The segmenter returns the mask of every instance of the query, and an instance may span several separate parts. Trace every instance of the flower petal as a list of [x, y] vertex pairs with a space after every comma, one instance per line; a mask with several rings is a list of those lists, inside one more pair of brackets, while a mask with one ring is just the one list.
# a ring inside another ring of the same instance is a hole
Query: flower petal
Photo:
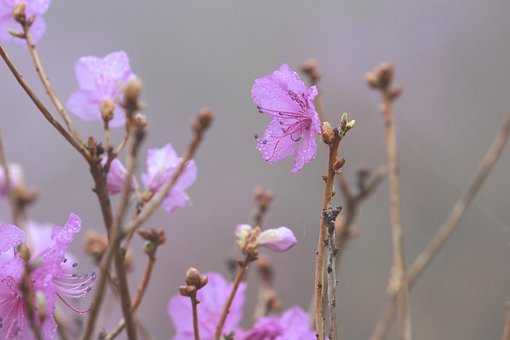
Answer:
[[275, 229], [268, 229], [263, 231], [259, 236], [257, 240], [259, 244], [268, 248], [274, 251], [281, 252], [287, 251], [294, 246], [297, 242], [293, 232], [289, 228], [285, 227], [280, 227]]
[[11, 249], [24, 242], [25, 238], [25, 232], [21, 229], [14, 225], [8, 224], [0, 224], [0, 253], [6, 252]]

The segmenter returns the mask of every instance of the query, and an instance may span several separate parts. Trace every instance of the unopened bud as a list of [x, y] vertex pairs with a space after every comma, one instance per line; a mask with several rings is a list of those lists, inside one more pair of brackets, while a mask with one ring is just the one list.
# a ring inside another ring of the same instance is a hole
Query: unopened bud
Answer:
[[366, 76], [367, 81], [369, 86], [373, 88], [383, 90], [387, 90], [391, 84], [393, 80], [394, 72], [394, 66], [388, 63], [384, 63], [376, 67], [373, 71], [368, 73]]
[[102, 117], [102, 118], [105, 123], [109, 122], [113, 119], [115, 107], [115, 104], [110, 100], [105, 100], [101, 102], [100, 106], [100, 110]]
[[322, 123], [322, 135], [323, 141], [327, 144], [331, 144], [334, 140], [336, 136], [335, 130], [333, 128], [329, 122], [326, 121]]
[[320, 79], [320, 75], [318, 66], [318, 62], [317, 60], [312, 58], [313, 59], [308, 59], [301, 67], [301, 71], [309, 78], [311, 83], [313, 84], [317, 84]]
[[273, 199], [273, 194], [268, 190], [267, 190], [260, 186], [255, 187], [255, 201], [259, 206], [263, 208], [267, 208], [270, 204]]
[[85, 236], [85, 251], [89, 256], [93, 257], [96, 262], [98, 262], [101, 260], [102, 256], [106, 251], [108, 247], [108, 241], [107, 237], [96, 232], [91, 230], [88, 230]]
[[186, 274], [185, 281], [187, 285], [196, 287], [197, 290], [203, 287], [207, 284], [208, 280], [207, 276], [201, 274], [199, 270], [193, 267], [191, 267], [187, 270]]
[[127, 84], [124, 89], [124, 106], [128, 113], [132, 113], [140, 109], [140, 105], [139, 100], [143, 86], [141, 81], [137, 78], [132, 78], [134, 79], [129, 80]]
[[197, 289], [196, 287], [187, 285], [183, 285], [179, 287], [179, 293], [183, 296], [189, 297], [196, 293]]
[[13, 12], [13, 16], [16, 21], [22, 25], [22, 26], [26, 24], [27, 20], [26, 19], [26, 3], [24, 2], [20, 2], [14, 7]]
[[197, 118], [195, 120], [192, 125], [193, 129], [197, 132], [199, 132], [203, 131], [209, 127], [214, 117], [213, 113], [207, 108], [202, 108], [199, 113]]
[[334, 162], [333, 167], [334, 170], [337, 171], [341, 169], [344, 165], [345, 163], [345, 159], [342, 158], [340, 159], [337, 158]]

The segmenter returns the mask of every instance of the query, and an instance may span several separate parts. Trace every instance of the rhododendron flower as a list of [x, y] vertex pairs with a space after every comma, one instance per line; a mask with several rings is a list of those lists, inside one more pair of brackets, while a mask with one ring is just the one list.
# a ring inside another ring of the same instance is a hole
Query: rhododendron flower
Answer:
[[307, 313], [297, 306], [288, 310], [279, 317], [269, 316], [271, 317], [263, 317], [258, 320], [251, 330], [239, 334], [237, 338], [241, 340], [312, 340], [316, 338], [315, 333], [311, 327], [311, 321]]
[[[46, 315], [43, 321], [37, 320], [42, 331], [44, 340], [54, 339], [56, 334], [56, 324], [54, 318], [55, 305], [57, 298], [61, 299], [67, 306], [71, 307], [65, 298], [77, 298], [82, 297], [90, 291], [96, 275], [79, 275], [73, 272], [78, 263], [67, 264], [68, 260], [65, 254], [76, 233], [81, 229], [81, 221], [77, 215], [71, 214], [65, 226], [54, 226], [50, 240], [41, 251], [33, 249], [37, 255], [31, 257], [31, 264], [34, 268], [31, 274], [32, 289], [40, 299], [45, 300], [42, 305], [34, 303], [35, 308], [44, 308], [44, 311], [36, 311]], [[16, 246], [25, 241], [25, 233], [20, 229], [11, 225], [0, 225], [0, 238], [6, 240], [0, 250], [4, 251], [0, 263], [0, 339], [34, 339], [29, 325], [22, 294], [19, 288], [20, 282], [24, 274], [24, 262], [16, 251]]]
[[[167, 144], [163, 147], [158, 149], [149, 149], [146, 164], [146, 172], [142, 175], [142, 180], [147, 189], [154, 193], [161, 189], [165, 183], [169, 181], [172, 175], [173, 175], [182, 159], [177, 154], [171, 144]], [[163, 202], [163, 207], [168, 213], [172, 213], [177, 208], [181, 208], [187, 206], [191, 200], [185, 190], [193, 184], [197, 175], [197, 169], [194, 161], [191, 160], [170, 193], [168, 194]]]
[[[199, 328], [201, 339], [206, 340], [212, 340], [224, 306], [232, 288], [232, 283], [228, 282], [218, 273], [206, 273], [208, 280], [207, 285], [197, 291], [198, 306]], [[194, 340], [194, 335], [192, 317], [192, 306], [189, 298], [178, 294], [169, 300], [168, 312], [176, 328], [176, 334], [173, 340]], [[224, 327], [224, 334], [236, 331], [242, 318], [245, 295], [246, 283], [241, 283], [234, 299]]]
[[285, 64], [271, 74], [255, 80], [251, 93], [252, 99], [261, 113], [265, 113], [271, 117], [271, 121], [267, 127], [262, 137], [257, 137], [257, 148], [261, 153], [265, 161], [272, 163], [279, 161], [291, 156], [295, 159], [292, 172], [300, 171], [303, 166], [314, 158], [316, 153], [316, 143], [315, 138], [321, 131], [320, 120], [315, 108], [313, 101], [318, 92], [315, 86], [307, 87], [295, 71]]
[[44, 34], [46, 30], [46, 25], [42, 16], [48, 9], [50, 4], [50, 0], [0, 0], [0, 40], [3, 42], [9, 42], [24, 43], [24, 40], [13, 36], [9, 32], [23, 33], [23, 30], [20, 24], [14, 19], [13, 15], [14, 9], [18, 4], [23, 3], [25, 4], [25, 13], [27, 18], [35, 18], [29, 30], [34, 43], [38, 42]]
[[67, 105], [72, 113], [84, 120], [89, 121], [97, 120], [102, 122], [101, 106], [106, 103], [111, 104], [115, 107], [113, 118], [110, 122], [110, 126], [115, 127], [122, 125], [125, 121], [125, 115], [120, 105], [122, 91], [124, 86], [130, 79], [134, 78], [134, 74], [131, 70], [127, 54], [122, 51], [110, 53], [105, 58], [100, 58], [89, 56], [80, 58], [75, 65], [75, 75], [79, 85], [79, 90], [72, 94], [67, 103]]
[[[256, 245], [264, 246], [274, 251], [281, 252], [287, 251], [294, 246], [298, 242], [294, 234], [289, 228], [285, 227], [278, 227], [280, 228], [268, 229], [264, 230], [257, 236], [256, 241]], [[251, 225], [243, 224], [237, 226], [235, 234], [236, 234], [238, 244], [243, 247], [251, 233], [253, 229]]]
[[[127, 171], [121, 161], [116, 158], [112, 160], [107, 176], [107, 189], [110, 194], [114, 195], [118, 194], [122, 192], [127, 178]], [[137, 183], [133, 176], [132, 188], [137, 188]], [[103, 166], [106, 161], [106, 156], [103, 159]]]
[[[10, 187], [16, 187], [24, 182], [22, 167], [17, 164], [9, 164], [8, 167], [10, 182]], [[8, 185], [5, 174], [4, 168], [0, 166], [0, 196], [5, 196], [8, 192]]]

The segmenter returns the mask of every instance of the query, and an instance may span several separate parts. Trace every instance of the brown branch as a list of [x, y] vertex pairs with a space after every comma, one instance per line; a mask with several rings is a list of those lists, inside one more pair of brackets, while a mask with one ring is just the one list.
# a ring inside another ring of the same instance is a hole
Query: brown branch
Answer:
[[47, 316], [47, 311], [37, 311], [34, 305], [35, 297], [35, 293], [33, 289], [32, 281], [31, 276], [33, 269], [28, 262], [28, 258], [25, 262], [25, 270], [20, 285], [20, 289], [22, 294], [24, 306], [29, 323], [29, 325], [34, 335], [37, 340], [43, 340], [42, 332], [41, 327], [41, 320], [46, 317], [53, 317], [48, 315]]
[[199, 322], [198, 315], [198, 308], [199, 301], [197, 300], [196, 293], [190, 296], [192, 307], [193, 326], [194, 334], [194, 340], [200, 340], [200, 334], [198, 320]]
[[398, 334], [401, 340], [409, 340], [412, 338], [410, 309], [408, 284], [406, 278], [406, 268], [404, 250], [404, 233], [400, 218], [400, 185], [396, 133], [394, 117], [393, 104], [395, 100], [400, 95], [400, 90], [394, 90], [392, 86], [394, 71], [393, 65], [383, 64], [367, 75], [367, 79], [370, 86], [380, 92], [382, 97], [382, 109], [384, 118], [385, 132], [385, 140], [387, 152], [389, 187], [389, 212], [392, 231], [393, 265], [390, 277], [390, 289], [395, 289], [395, 287], [400, 287], [397, 297], [397, 307], [399, 330]]
[[2, 46], [0, 46], [0, 57], [2, 58], [12, 74], [23, 89], [38, 109], [48, 121], [88, 162], [90, 160], [90, 156], [86, 148], [77, 141], [53, 116], [37, 96], [25, 80], [14, 64], [11, 60]]
[[[314, 315], [315, 329], [318, 340], [324, 340], [325, 336], [325, 313], [323, 300], [325, 295], [324, 278], [324, 259], [326, 243], [327, 224], [324, 215], [321, 215], [319, 235], [316, 252], [315, 271], [314, 298]], [[333, 130], [328, 123], [323, 123], [323, 138], [328, 146], [329, 152], [327, 174], [324, 179], [325, 183], [322, 205], [322, 212], [326, 211], [330, 206], [333, 194], [333, 185], [336, 172], [339, 168], [338, 151], [341, 138], [337, 129]]]
[[336, 288], [337, 284], [336, 267], [337, 248], [336, 247], [336, 235], [335, 220], [340, 212], [340, 208], [334, 209], [331, 208], [323, 212], [324, 217], [328, 233], [328, 237], [327, 241], [328, 247], [328, 264], [327, 268], [328, 288], [329, 319], [329, 325], [328, 340], [336, 340], [338, 336], [336, 312]]
[[214, 339], [216, 340], [220, 340], [222, 335], [223, 329], [227, 318], [230, 311], [231, 306], [235, 297], [240, 284], [243, 280], [248, 269], [249, 263], [255, 260], [251, 256], [247, 254], [244, 260], [238, 262], [238, 269], [236, 273], [231, 291], [228, 297], [226, 302], [223, 307], [221, 315], [215, 332]]
[[26, 24], [22, 25], [24, 32], [24, 37], [26, 41], [29, 52], [37, 74], [45, 89], [47, 94], [54, 106], [57, 111], [63, 119], [67, 128], [70, 133], [75, 139], [77, 143], [83, 145], [83, 142], [74, 129], [73, 129], [71, 120], [63, 105], [61, 101], [57, 95], [48, 77], [38, 52], [29, 32], [30, 26]]
[[[445, 222], [438, 230], [433, 238], [418, 256], [410, 267], [408, 274], [408, 279], [409, 289], [413, 287], [417, 280], [442, 248], [458, 226], [464, 213], [480, 190], [486, 179], [499, 159], [506, 145], [510, 135], [510, 113], [508, 113], [498, 134], [480, 162], [479, 169], [467, 190], [457, 201]], [[394, 318], [395, 312], [395, 297], [397, 292], [392, 292], [391, 299], [385, 308], [382, 317], [378, 322], [371, 337], [372, 340], [380, 340], [384, 339]]]
[[[353, 232], [352, 228], [358, 215], [361, 204], [375, 191], [387, 175], [387, 171], [385, 166], [381, 165], [370, 174], [365, 171], [361, 170], [358, 173], [358, 192], [354, 194], [349, 185], [342, 172], [338, 174], [338, 183], [339, 191], [342, 192], [344, 205], [342, 208], [343, 213], [338, 216], [335, 222], [336, 228], [336, 246], [337, 250], [336, 269], [338, 270], [341, 263], [341, 258], [346, 248], [349, 241], [353, 239]], [[370, 176], [369, 179], [365, 177]]]
[[502, 340], [510, 340], [510, 305], [508, 302], [505, 306], [506, 313], [506, 317], [504, 326], [503, 333], [501, 339]]
[[[135, 314], [141, 304], [151, 278], [155, 266], [156, 260], [155, 254], [158, 247], [165, 242], [164, 230], [140, 230], [141, 236], [148, 241], [145, 247], [145, 251], [148, 257], [148, 262], [141, 282], [137, 290], [135, 297], [132, 301], [131, 308], [132, 313]], [[126, 324], [125, 319], [121, 319], [114, 330], [105, 336], [104, 340], [112, 340], [122, 332]]]

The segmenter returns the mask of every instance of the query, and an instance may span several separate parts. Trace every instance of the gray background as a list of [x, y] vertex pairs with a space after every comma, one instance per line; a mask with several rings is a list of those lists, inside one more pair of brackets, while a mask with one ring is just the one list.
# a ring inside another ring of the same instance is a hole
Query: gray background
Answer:
[[[49, 31], [39, 47], [53, 82], [64, 101], [76, 87], [73, 71], [74, 60], [84, 55], [102, 55], [123, 48], [130, 56], [133, 69], [144, 81], [150, 133], [145, 146], [160, 146], [171, 141], [181, 154], [190, 139], [189, 123], [201, 105], [208, 105], [216, 112], [216, 121], [196, 159], [200, 175], [191, 190], [194, 207], [180, 210], [170, 217], [160, 211], [148, 225], [166, 227], [168, 242], [158, 255], [158, 267], [139, 315], [158, 340], [170, 337], [172, 326], [166, 314], [166, 303], [182, 281], [185, 269], [189, 266], [225, 272], [225, 259], [237, 255], [232, 232], [237, 223], [250, 221], [253, 187], [259, 183], [273, 190], [277, 197], [268, 217], [268, 224], [292, 226], [300, 242], [290, 253], [272, 256], [277, 269], [276, 285], [286, 306], [307, 304], [312, 290], [314, 245], [317, 233], [322, 185], [320, 177], [326, 165], [324, 146], [316, 159], [297, 175], [290, 174], [290, 162], [267, 167], [254, 147], [253, 134], [262, 131], [268, 119], [258, 114], [248, 95], [254, 79], [285, 63], [296, 66], [309, 57], [319, 58], [324, 76], [322, 86], [327, 116], [334, 119], [339, 112], [349, 111], [359, 124], [343, 145], [349, 178], [358, 167], [374, 167], [384, 161], [383, 128], [376, 95], [368, 90], [363, 79], [365, 72], [383, 60], [397, 64], [397, 79], [404, 87], [404, 94], [396, 107], [402, 178], [403, 222], [406, 228], [408, 259], [414, 258], [434, 233], [476, 170], [478, 161], [496, 133], [508, 104], [508, 74], [510, 55], [508, 44], [510, 3], [506, 0], [400, 1], [177, 1], [54, 1], [46, 16]], [[503, 304], [510, 295], [510, 238], [507, 177], [510, 161], [506, 153], [452, 239], [414, 290], [411, 301], [416, 339], [498, 339], [503, 325]], [[9, 158], [24, 165], [29, 182], [41, 190], [41, 199], [30, 212], [34, 220], [63, 222], [70, 210], [80, 214], [86, 227], [102, 230], [100, 215], [85, 163], [41, 117], [2, 65], [1, 74], [2, 128]], [[346, 339], [367, 339], [383, 305], [391, 255], [385, 184], [364, 206], [358, 224], [362, 235], [348, 249], [340, 276], [339, 311]], [[36, 83], [25, 48], [7, 46], [29, 81]], [[131, 286], [138, 282], [145, 258], [139, 249]], [[101, 134], [94, 124], [78, 123], [83, 134]], [[255, 286], [250, 287], [247, 315], [251, 315]], [[75, 253], [81, 254], [82, 237], [74, 246]], [[89, 260], [83, 257], [82, 266], [90, 268]], [[4, 203], [1, 213], [8, 219]]]

